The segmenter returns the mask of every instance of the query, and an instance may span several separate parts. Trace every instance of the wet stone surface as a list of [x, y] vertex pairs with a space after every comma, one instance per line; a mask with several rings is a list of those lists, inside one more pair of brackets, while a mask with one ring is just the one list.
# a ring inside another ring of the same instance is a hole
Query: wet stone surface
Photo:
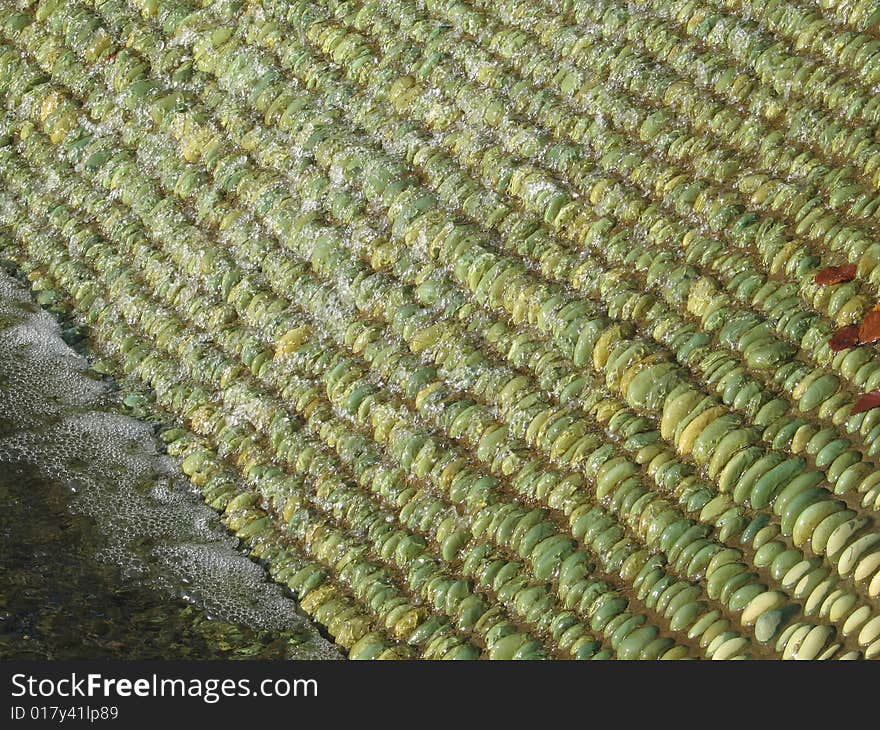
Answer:
[[0, 272], [0, 567], [0, 659], [169, 658], [194, 659], [271, 658], [339, 658], [339, 654], [298, 611], [295, 601], [265, 579], [264, 570], [237, 551], [237, 540], [228, 536], [215, 514], [194, 495], [169, 458], [159, 453], [150, 427], [119, 412], [118, 395], [87, 369], [87, 362], [62, 341], [58, 324], [12, 279]]

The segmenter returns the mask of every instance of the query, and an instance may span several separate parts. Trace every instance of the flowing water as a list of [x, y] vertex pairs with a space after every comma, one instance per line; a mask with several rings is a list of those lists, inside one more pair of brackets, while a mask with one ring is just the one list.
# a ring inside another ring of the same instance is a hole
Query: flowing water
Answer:
[[[28, 275], [40, 306], [70, 308], [60, 332], [71, 344], [82, 326], [97, 357], [90, 372], [61, 345], [52, 322], [11, 292], [3, 343], [7, 383], [0, 446], [7, 468], [8, 645], [64, 654], [113, 630], [126, 634], [126, 652], [169, 652], [326, 655], [327, 646], [260, 570], [295, 593], [300, 607], [350, 659], [880, 659], [880, 242], [880, 14], [873, 0], [837, 7], [812, 0], [323, 0], [38, 0], [0, 2], [0, 252]], [[162, 616], [122, 631], [144, 602]], [[73, 648], [62, 649], [54, 621], [71, 629]], [[113, 615], [114, 593], [124, 588], [129, 603]]]
[[119, 390], [89, 369], [88, 361], [64, 342], [62, 328], [51, 314], [39, 308], [19, 283], [0, 270], [0, 542], [0, 658], [63, 659], [86, 658], [341, 658], [337, 650], [323, 638], [280, 587], [267, 581], [263, 568], [244, 556], [212, 510], [201, 501], [171, 459], [164, 455], [150, 425], [124, 414]]

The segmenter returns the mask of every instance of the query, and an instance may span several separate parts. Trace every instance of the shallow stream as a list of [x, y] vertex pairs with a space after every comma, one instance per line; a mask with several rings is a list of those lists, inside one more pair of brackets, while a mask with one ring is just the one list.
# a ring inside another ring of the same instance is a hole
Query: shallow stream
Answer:
[[88, 361], [65, 342], [66, 333], [53, 316], [39, 307], [20, 283], [0, 270], [0, 659], [167, 658], [196, 659], [249, 658], [341, 658], [338, 652], [299, 610], [293, 598], [267, 579], [264, 569], [239, 552], [237, 539], [229, 535], [213, 511], [199, 500], [172, 460], [164, 455], [150, 425], [125, 414], [119, 389], [89, 369]]

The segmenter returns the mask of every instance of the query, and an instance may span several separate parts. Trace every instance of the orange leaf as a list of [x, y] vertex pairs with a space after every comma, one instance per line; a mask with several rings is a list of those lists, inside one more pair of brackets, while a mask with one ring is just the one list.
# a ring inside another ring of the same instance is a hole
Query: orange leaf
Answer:
[[850, 415], [854, 415], [874, 408], [880, 406], [880, 389], [877, 389], [861, 396], [859, 398], [851, 410]]
[[859, 344], [859, 327], [855, 325], [842, 328], [835, 332], [829, 341], [829, 345], [832, 351], [838, 352], [848, 348], [853, 347]]
[[880, 311], [870, 311], [859, 327], [858, 339], [861, 344], [868, 344], [880, 340]]
[[815, 283], [821, 285], [830, 285], [850, 281], [855, 277], [856, 271], [856, 266], [852, 264], [845, 264], [847, 265], [827, 267], [818, 272], [815, 276]]
[[880, 302], [873, 307], [871, 311], [880, 311]]

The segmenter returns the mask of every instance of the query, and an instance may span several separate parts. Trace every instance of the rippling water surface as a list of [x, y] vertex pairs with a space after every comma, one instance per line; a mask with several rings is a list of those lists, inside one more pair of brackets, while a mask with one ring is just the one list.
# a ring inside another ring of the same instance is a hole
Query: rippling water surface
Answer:
[[213, 511], [199, 500], [171, 460], [162, 454], [151, 427], [122, 413], [119, 392], [89, 369], [87, 361], [64, 342], [60, 326], [50, 314], [40, 309], [18, 282], [0, 270], [0, 547], [0, 658], [340, 658], [337, 651], [298, 610], [294, 600], [268, 581], [262, 568], [237, 551], [237, 540], [226, 532]]

